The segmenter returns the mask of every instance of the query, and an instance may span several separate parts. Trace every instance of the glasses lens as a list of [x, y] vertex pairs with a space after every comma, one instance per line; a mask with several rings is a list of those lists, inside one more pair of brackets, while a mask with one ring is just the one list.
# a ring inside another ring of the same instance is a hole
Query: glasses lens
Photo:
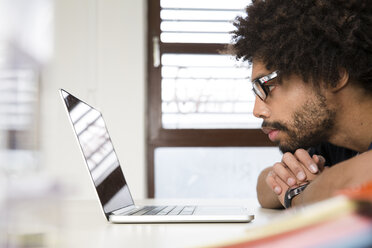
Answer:
[[260, 99], [265, 100], [266, 98], [266, 94], [262, 87], [261, 86], [258, 82], [253, 82], [253, 91], [256, 95], [260, 97]]

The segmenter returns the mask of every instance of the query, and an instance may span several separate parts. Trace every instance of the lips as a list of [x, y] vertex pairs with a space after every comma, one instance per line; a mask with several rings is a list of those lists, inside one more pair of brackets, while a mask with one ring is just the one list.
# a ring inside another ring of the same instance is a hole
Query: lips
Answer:
[[265, 134], [269, 134], [271, 131], [275, 130], [275, 129], [264, 127], [263, 126], [262, 130]]
[[269, 138], [271, 141], [275, 141], [277, 136], [280, 131], [278, 129], [274, 129], [265, 127], [261, 129], [263, 130], [262, 131], [266, 134], [267, 134]]

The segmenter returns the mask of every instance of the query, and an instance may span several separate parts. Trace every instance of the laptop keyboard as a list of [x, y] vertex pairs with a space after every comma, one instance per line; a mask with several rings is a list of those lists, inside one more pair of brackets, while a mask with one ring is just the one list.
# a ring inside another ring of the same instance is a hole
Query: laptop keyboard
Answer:
[[135, 212], [131, 213], [131, 215], [191, 215], [195, 212], [196, 206], [147, 206], [140, 209]]

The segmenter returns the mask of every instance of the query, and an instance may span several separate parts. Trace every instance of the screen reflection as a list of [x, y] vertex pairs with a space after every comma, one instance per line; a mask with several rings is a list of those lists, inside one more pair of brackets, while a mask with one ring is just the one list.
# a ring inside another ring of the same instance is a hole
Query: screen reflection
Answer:
[[112, 143], [104, 121], [100, 112], [68, 93], [62, 90], [62, 94], [72, 123], [83, 153], [84, 157], [92, 178], [105, 213], [109, 213], [113, 211], [134, 204], [131, 196]]

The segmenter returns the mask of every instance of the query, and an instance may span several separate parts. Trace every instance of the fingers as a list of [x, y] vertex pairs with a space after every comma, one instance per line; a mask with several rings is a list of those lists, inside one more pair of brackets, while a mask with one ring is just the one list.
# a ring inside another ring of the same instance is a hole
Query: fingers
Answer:
[[282, 163], [277, 163], [272, 167], [272, 171], [269, 172], [267, 177], [266, 178], [266, 182], [269, 187], [278, 195], [279, 195], [285, 190], [289, 187], [291, 187], [298, 183], [298, 182], [295, 178], [295, 177], [287, 167]]
[[315, 174], [319, 172], [319, 169], [317, 163], [314, 162], [314, 161], [307, 151], [303, 149], [298, 149], [294, 154], [294, 155], [300, 163], [302, 163], [306, 169], [308, 169], [311, 173]]
[[324, 167], [325, 161], [324, 157], [317, 155], [310, 156], [306, 150], [302, 149], [298, 149], [294, 154], [289, 153], [285, 153], [282, 158], [282, 161], [274, 164], [271, 171], [267, 174], [266, 181], [267, 185], [278, 195], [282, 194], [286, 190], [290, 187], [297, 185], [299, 185], [303, 182], [308, 181], [310, 182], [315, 179], [318, 175], [318, 171], [323, 171]]
[[294, 175], [293, 174], [284, 163], [275, 163], [273, 167], [273, 170], [278, 177], [290, 187], [296, 184], [297, 182]]
[[282, 158], [282, 163], [284, 163], [291, 171], [297, 178], [300, 182], [304, 181], [306, 178], [306, 174], [300, 162], [293, 154], [289, 153], [285, 153]]
[[324, 157], [320, 155], [315, 155], [315, 153], [312, 157], [313, 160], [317, 165], [320, 171], [323, 171], [325, 163], [325, 161], [326, 161]]
[[282, 191], [279, 195], [278, 193], [278, 199], [284, 207], [284, 198], [285, 194], [289, 187], [287, 186], [285, 182], [284, 182], [278, 177], [277, 176], [276, 180], [280, 187], [281, 187]]
[[278, 195], [280, 195], [282, 193], [282, 189], [276, 180], [276, 175], [274, 171], [270, 171], [267, 177], [266, 178], [266, 182], [269, 187]]

